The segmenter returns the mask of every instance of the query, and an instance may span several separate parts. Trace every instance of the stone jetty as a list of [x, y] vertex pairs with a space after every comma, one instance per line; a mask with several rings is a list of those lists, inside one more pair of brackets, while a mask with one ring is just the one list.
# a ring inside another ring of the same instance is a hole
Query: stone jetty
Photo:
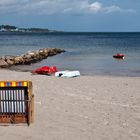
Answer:
[[27, 53], [15, 56], [4, 56], [0, 57], [0, 68], [7, 68], [14, 65], [28, 65], [32, 63], [35, 63], [44, 59], [45, 59], [50, 56], [53, 56], [60, 53], [65, 52], [66, 51], [61, 49], [55, 48], [42, 48], [44, 49], [40, 49], [35, 51], [28, 51]]

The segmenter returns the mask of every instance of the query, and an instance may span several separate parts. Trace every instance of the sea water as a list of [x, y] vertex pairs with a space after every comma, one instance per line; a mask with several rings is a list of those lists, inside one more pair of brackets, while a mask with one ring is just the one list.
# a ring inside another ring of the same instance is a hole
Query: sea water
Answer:
[[[29, 65], [17, 66], [13, 67], [13, 69], [24, 71], [30, 71], [38, 67], [46, 65], [51, 66], [55, 65], [59, 70], [79, 70], [82, 75], [108, 75], [131, 76], [140, 76], [140, 33], [71, 33], [62, 32], [60, 33], [31, 33], [9, 32], [0, 32], [0, 56], [7, 55], [18, 55], [23, 54], [30, 50], [37, 50], [43, 48], [58, 48], [65, 49], [67, 52], [51, 57], [49, 57], [40, 62], [33, 64]], [[115, 60], [112, 56], [117, 53], [121, 53], [125, 54], [125, 60]]]

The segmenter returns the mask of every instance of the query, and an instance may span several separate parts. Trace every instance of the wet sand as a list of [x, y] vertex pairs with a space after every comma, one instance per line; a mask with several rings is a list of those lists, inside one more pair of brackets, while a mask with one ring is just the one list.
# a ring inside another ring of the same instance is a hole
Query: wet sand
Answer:
[[32, 75], [28, 72], [18, 72], [7, 70], [0, 70], [0, 80], [31, 80], [33, 83], [33, 93], [35, 96], [35, 122], [29, 126], [24, 125], [16, 126], [0, 126], [0, 140], [63, 140], [140, 140], [140, 77], [130, 77], [96, 76], [82, 76], [75, 78], [57, 78], [53, 76], [36, 75]]

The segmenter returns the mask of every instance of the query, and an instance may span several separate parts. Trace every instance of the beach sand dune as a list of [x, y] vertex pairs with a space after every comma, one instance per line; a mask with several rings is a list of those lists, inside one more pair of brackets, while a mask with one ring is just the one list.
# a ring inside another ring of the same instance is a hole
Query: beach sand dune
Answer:
[[32, 75], [27, 72], [18, 72], [6, 70], [0, 70], [0, 80], [31, 80], [33, 83], [33, 93], [35, 96], [35, 122], [29, 126], [24, 125], [14, 126], [0, 126], [0, 140], [63, 140], [140, 140], [140, 77], [128, 77], [94, 76], [83, 76], [75, 78], [57, 78], [52, 76], [36, 75]]

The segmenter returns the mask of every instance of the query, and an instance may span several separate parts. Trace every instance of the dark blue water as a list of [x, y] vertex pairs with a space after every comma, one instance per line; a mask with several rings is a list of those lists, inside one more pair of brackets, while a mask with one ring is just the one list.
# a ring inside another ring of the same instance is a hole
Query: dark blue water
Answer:
[[[25, 70], [30, 70], [34, 69], [43, 65], [50, 65], [48, 66], [56, 65], [59, 70], [79, 70], [84, 75], [108, 75], [131, 76], [140, 76], [140, 33], [8, 33], [0, 32], [0, 55], [15, 55], [22, 54], [30, 50], [36, 50], [42, 48], [55, 48], [53, 47], [65, 49], [68, 52], [53, 57], [49, 57], [49, 58], [38, 63], [27, 66], [17, 66], [16, 69]], [[115, 60], [112, 56], [117, 53], [124, 53], [126, 56], [124, 60]]]

